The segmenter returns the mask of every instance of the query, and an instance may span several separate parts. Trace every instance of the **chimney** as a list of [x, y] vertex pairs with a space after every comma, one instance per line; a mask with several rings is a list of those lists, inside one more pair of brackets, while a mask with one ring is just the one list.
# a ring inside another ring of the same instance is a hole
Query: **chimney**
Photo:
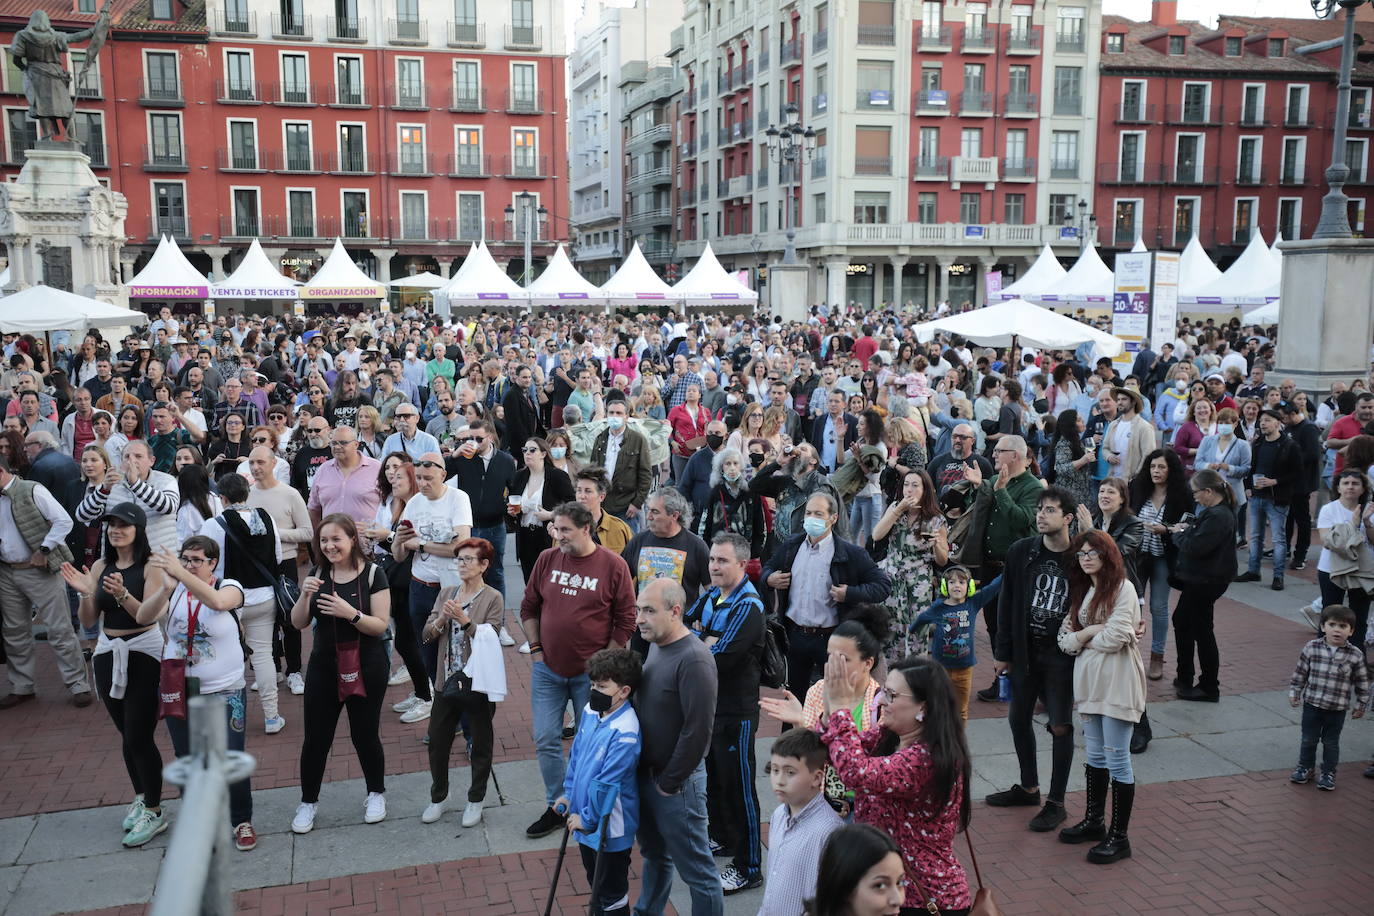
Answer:
[[1171, 26], [1177, 24], [1177, 0], [1152, 0], [1151, 23], [1157, 26]]

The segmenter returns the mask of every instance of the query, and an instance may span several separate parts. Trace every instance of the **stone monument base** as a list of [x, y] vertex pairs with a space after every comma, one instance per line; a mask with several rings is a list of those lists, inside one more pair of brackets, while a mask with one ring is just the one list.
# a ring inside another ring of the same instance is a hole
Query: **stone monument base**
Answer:
[[1279, 242], [1283, 264], [1277, 358], [1274, 372], [1278, 378], [1293, 378], [1300, 389], [1325, 395], [1332, 382], [1368, 376], [1371, 365], [1371, 343], [1374, 339], [1374, 239], [1314, 239]]
[[771, 315], [782, 317], [783, 322], [797, 321], [802, 323], [807, 320], [809, 304], [809, 267], [804, 264], [778, 264], [770, 265], [768, 273], [768, 307]]

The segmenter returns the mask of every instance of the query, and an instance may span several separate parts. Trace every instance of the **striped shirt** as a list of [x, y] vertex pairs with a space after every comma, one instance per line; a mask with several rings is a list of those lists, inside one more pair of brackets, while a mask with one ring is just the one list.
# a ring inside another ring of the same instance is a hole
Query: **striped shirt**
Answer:
[[1161, 536], [1151, 530], [1150, 525], [1156, 523], [1162, 524], [1164, 509], [1163, 505], [1156, 508], [1152, 498], [1146, 500], [1142, 506], [1138, 516], [1144, 526], [1142, 542], [1143, 552], [1153, 556], [1164, 556], [1165, 548]]
[[803, 901], [814, 896], [820, 854], [830, 834], [845, 823], [826, 800], [823, 793], [819, 792], [794, 818], [787, 804], [779, 805], [771, 817], [763, 901], [757, 916], [800, 916], [803, 911]]

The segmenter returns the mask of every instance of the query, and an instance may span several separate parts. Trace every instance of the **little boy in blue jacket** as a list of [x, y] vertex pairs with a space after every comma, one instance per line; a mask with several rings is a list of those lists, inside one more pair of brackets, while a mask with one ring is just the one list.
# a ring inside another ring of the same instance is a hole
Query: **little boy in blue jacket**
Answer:
[[960, 565], [952, 565], [942, 572], [941, 599], [920, 614], [909, 626], [912, 631], [929, 624], [935, 624], [930, 646], [930, 655], [945, 668], [950, 677], [963, 720], [967, 722], [967, 712], [973, 669], [976, 665], [975, 644], [976, 614], [997, 598], [1001, 585], [1001, 575], [980, 588], [976, 588], [969, 569]]
[[[636, 775], [641, 746], [639, 721], [629, 698], [642, 679], [642, 664], [638, 654], [628, 649], [603, 649], [590, 656], [586, 669], [592, 688], [570, 754], [562, 797], [555, 802], [555, 810], [567, 813], [567, 825], [575, 834], [589, 883], [593, 884], [592, 913], [604, 916], [629, 916], [628, 869], [639, 817], [639, 805]], [[602, 858], [600, 885], [596, 886], [596, 860]]]

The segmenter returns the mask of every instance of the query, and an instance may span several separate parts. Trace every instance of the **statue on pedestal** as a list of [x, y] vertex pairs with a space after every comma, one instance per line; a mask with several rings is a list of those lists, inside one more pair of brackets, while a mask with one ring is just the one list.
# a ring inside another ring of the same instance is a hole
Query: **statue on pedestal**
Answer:
[[68, 50], [68, 43], [90, 39], [82, 74], [90, 68], [104, 43], [110, 24], [110, 0], [106, 0], [93, 27], [70, 33], [53, 30], [47, 13], [41, 9], [33, 12], [27, 26], [17, 33], [10, 47], [10, 52], [15, 64], [24, 74], [24, 88], [29, 107], [27, 116], [39, 122], [39, 137], [65, 143], [74, 112], [73, 95], [71, 88], [72, 76], [63, 65], [63, 56]]

